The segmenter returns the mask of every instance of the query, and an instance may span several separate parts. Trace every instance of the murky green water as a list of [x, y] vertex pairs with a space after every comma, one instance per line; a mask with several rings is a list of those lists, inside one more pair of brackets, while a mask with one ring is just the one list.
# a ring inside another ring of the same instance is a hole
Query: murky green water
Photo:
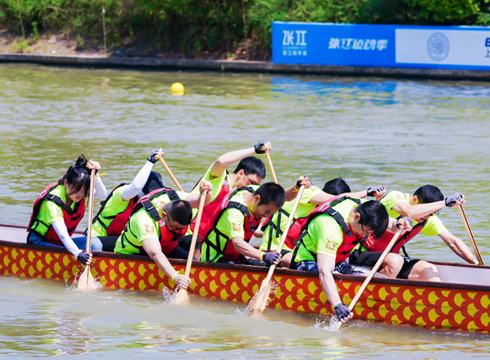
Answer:
[[[252, 145], [261, 139], [272, 140], [272, 157], [281, 183], [289, 185], [297, 175], [308, 174], [317, 185], [341, 174], [356, 191], [377, 183], [407, 193], [427, 183], [439, 186], [445, 195], [461, 190], [467, 197], [466, 211], [485, 260], [490, 254], [490, 210], [485, 202], [488, 192], [490, 91], [487, 83], [415, 81], [381, 79], [284, 76], [241, 74], [147, 72], [62, 68], [1, 64], [0, 72], [0, 223], [27, 225], [33, 201], [44, 186], [58, 179], [80, 153], [99, 161], [107, 174], [103, 179], [108, 188], [132, 178], [143, 164], [150, 150], [157, 145], [165, 149], [167, 161], [186, 190], [190, 189], [216, 157], [226, 151]], [[195, 298], [189, 308], [176, 308], [167, 304], [160, 294], [101, 291], [94, 295], [80, 294], [61, 283], [0, 277], [0, 355], [35, 356], [82, 354], [92, 357], [191, 358], [207, 359], [240, 358], [364, 358], [375, 356], [403, 358], [484, 358], [489, 350], [489, 338], [485, 335], [440, 332], [356, 322], [336, 334], [314, 325], [320, 317], [268, 310], [266, 320], [254, 320], [240, 315], [241, 305]], [[438, 238], [420, 236], [409, 244], [408, 251], [414, 257], [459, 262], [459, 258]], [[469, 243], [457, 209], [442, 209], [440, 217], [451, 231]], [[169, 93], [170, 84], [178, 80], [186, 86], [185, 97], [172, 97]]]

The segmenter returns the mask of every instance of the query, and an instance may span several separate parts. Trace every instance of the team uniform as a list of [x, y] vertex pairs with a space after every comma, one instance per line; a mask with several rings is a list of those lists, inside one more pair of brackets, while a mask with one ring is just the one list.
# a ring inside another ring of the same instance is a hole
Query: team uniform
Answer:
[[[335, 258], [335, 263], [337, 267], [346, 260], [355, 246], [362, 241], [362, 237], [352, 233], [346, 221], [352, 209], [362, 203], [368, 201], [352, 198], [339, 197], [321, 205], [311, 212], [304, 227], [302, 233], [298, 239], [292, 258], [290, 267], [296, 269], [314, 271], [318, 271], [317, 262], [317, 254], [327, 255]], [[337, 271], [342, 268], [336, 268]]]
[[141, 198], [133, 210], [125, 229], [116, 241], [114, 252], [124, 254], [146, 254], [143, 248], [142, 242], [147, 239], [156, 238], [159, 240], [163, 252], [167, 257], [176, 258], [187, 259], [188, 252], [178, 247], [178, 240], [185, 236], [187, 227], [177, 232], [171, 232], [165, 224], [165, 222], [158, 213], [159, 204], [167, 204], [173, 201], [186, 198], [187, 193], [165, 188], [156, 190]]
[[[395, 235], [387, 232], [380, 239], [375, 240], [371, 237], [367, 237], [355, 252], [349, 257], [349, 264], [373, 267], [393, 237]], [[446, 230], [441, 220], [436, 216], [431, 216], [420, 224], [414, 219], [412, 230], [400, 236], [390, 252], [399, 253], [405, 244], [419, 233], [429, 236], [434, 236], [439, 235]], [[410, 195], [397, 191], [391, 191], [380, 200], [380, 204], [384, 205], [390, 217], [397, 219], [402, 216], [393, 209], [393, 206], [399, 202], [404, 202], [409, 203]], [[407, 279], [409, 274], [413, 267], [419, 260], [410, 258], [407, 256], [404, 257], [404, 265], [396, 278]]]
[[[285, 203], [281, 209], [268, 218], [265, 221], [261, 228], [263, 232], [262, 241], [260, 246], [260, 250], [265, 251], [275, 251], [278, 246], [289, 217], [294, 206], [295, 200]], [[294, 242], [299, 236], [308, 215], [318, 206], [310, 202], [314, 196], [323, 192], [320, 188], [313, 186], [305, 189], [299, 202], [298, 207], [283, 247], [283, 255], [294, 250]]]
[[243, 196], [245, 192], [253, 192], [260, 187], [256, 185], [245, 187], [240, 187], [226, 195], [222, 204], [216, 204], [213, 212], [207, 223], [203, 223], [203, 228], [206, 234], [202, 240], [201, 257], [201, 261], [212, 262], [237, 263], [259, 265], [265, 265], [261, 261], [253, 259], [247, 259], [235, 250], [234, 246], [231, 239], [235, 237], [242, 237], [244, 241], [249, 242], [255, 231], [260, 224], [260, 219], [256, 219], [244, 204]]

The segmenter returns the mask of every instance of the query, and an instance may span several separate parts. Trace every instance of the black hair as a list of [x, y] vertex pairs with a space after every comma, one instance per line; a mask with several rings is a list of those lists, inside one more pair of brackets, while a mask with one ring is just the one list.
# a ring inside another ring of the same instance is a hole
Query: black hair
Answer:
[[64, 175], [63, 178], [58, 181], [58, 185], [63, 185], [65, 179], [72, 188], [72, 191], [68, 195], [77, 194], [81, 189], [85, 188], [85, 197], [87, 197], [90, 189], [90, 171], [87, 167], [88, 161], [82, 153], [76, 161], [74, 165], [70, 166]]
[[361, 225], [369, 227], [372, 232], [372, 234], [375, 239], [379, 239], [386, 231], [389, 221], [389, 217], [388, 213], [386, 209], [382, 204], [377, 201], [370, 200], [364, 203], [363, 203], [356, 208], [356, 211], [361, 215], [359, 222]]
[[164, 188], [164, 183], [163, 185], [162, 177], [158, 172], [152, 171], [151, 171], [147, 181], [142, 189], [143, 194], [147, 194], [155, 190], [159, 189]]
[[176, 200], [164, 205], [164, 209], [167, 214], [171, 219], [184, 226], [190, 224], [192, 220], [192, 207], [188, 201], [182, 200]]
[[334, 195], [339, 195], [343, 193], [347, 193], [351, 192], [351, 190], [349, 186], [342, 177], [338, 177], [330, 180], [326, 182], [322, 190], [326, 193]]
[[260, 186], [254, 193], [254, 195], [260, 195], [260, 201], [258, 206], [263, 205], [267, 205], [273, 203], [276, 207], [281, 208], [286, 200], [286, 196], [285, 191], [281, 185], [272, 182], [268, 182]]
[[439, 201], [444, 200], [444, 197], [442, 193], [438, 187], [431, 185], [426, 185], [421, 187], [420, 187], [415, 191], [414, 196], [418, 196], [419, 203], [431, 203]]
[[266, 170], [263, 161], [252, 156], [250, 156], [241, 160], [238, 165], [234, 171], [235, 174], [239, 172], [239, 171], [243, 169], [245, 174], [245, 175], [254, 174], [255, 174], [263, 179], [266, 177]]

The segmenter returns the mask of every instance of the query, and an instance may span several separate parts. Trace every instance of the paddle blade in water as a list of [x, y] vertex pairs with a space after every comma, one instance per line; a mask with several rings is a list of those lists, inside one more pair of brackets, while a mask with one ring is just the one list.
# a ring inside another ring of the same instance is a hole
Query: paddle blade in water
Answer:
[[272, 288], [272, 284], [269, 280], [266, 285], [261, 287], [259, 291], [252, 299], [248, 307], [250, 316], [257, 316], [260, 314], [264, 313], [267, 306]]
[[188, 304], [190, 300], [189, 297], [187, 290], [180, 289], [177, 293], [173, 302], [174, 305], [184, 305]]
[[93, 289], [93, 284], [95, 280], [90, 271], [90, 267], [86, 266], [83, 272], [78, 280], [77, 287], [79, 290], [83, 290], [85, 291]]

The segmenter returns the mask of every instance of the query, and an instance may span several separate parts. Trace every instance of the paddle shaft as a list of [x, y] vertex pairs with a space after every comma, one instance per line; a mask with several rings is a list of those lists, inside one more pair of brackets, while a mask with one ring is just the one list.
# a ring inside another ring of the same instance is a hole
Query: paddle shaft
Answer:
[[87, 234], [86, 247], [86, 251], [89, 255], [91, 252], [91, 237], [93, 212], [94, 194], [95, 171], [95, 170], [96, 169], [91, 169], [90, 181], [89, 200], [89, 212], [88, 225]]
[[181, 185], [163, 158], [163, 156], [155, 155], [155, 158], [159, 160], [166, 170], [167, 172], [170, 176], [177, 187], [179, 191], [184, 191]]
[[[287, 238], [288, 233], [293, 220], [295, 215], [300, 201], [304, 191], [305, 187], [306, 186], [302, 185], [299, 190], [292, 210], [289, 216], [284, 230], [280, 241], [276, 250], [276, 252], [281, 253], [283, 247]], [[275, 264], [270, 266], [267, 276], [262, 283], [261, 289], [266, 286], [271, 279], [276, 266]]]
[[484, 265], [484, 263], [478, 248], [474, 237], [462, 205], [458, 205], [458, 209], [462, 218], [465, 227], [474, 250], [479, 263], [479, 265]]
[[201, 194], [198, 212], [194, 229], [194, 232], [192, 236], [191, 243], [188, 256], [185, 272], [185, 276], [189, 277], [190, 275], [191, 268], [196, 244], [198, 235], [198, 231], [200, 226], [202, 215], [203, 209], [207, 194], [207, 191], [203, 191]]
[[268, 161], [271, 173], [273, 180], [276, 184], [279, 184], [276, 174], [275, 169], [272, 162], [271, 158], [270, 153], [269, 151], [265, 151], [266, 156]]
[[368, 276], [363, 283], [361, 287], [351, 302], [348, 307], [351, 312], [359, 299], [376, 273], [379, 268], [389, 252], [390, 252], [396, 242], [401, 234], [402, 230], [403, 229], [399, 229], [383, 252]]

